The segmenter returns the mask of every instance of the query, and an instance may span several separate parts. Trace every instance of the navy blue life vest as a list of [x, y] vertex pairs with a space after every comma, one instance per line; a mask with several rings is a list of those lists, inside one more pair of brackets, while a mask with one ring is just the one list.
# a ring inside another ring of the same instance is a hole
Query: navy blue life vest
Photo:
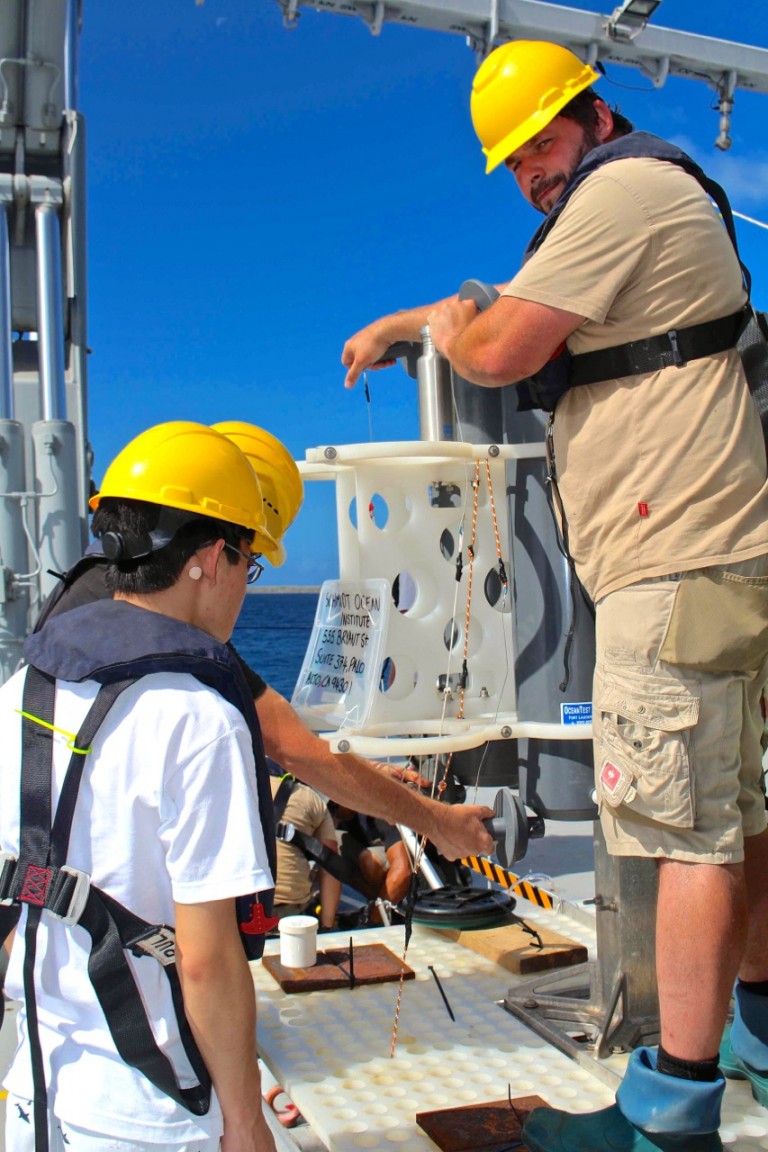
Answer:
[[[546, 240], [574, 192], [593, 173], [607, 163], [628, 158], [651, 158], [675, 164], [694, 177], [719, 208], [731, 241], [738, 257], [738, 248], [732, 213], [727, 196], [721, 186], [709, 178], [695, 161], [682, 150], [662, 139], [646, 132], [634, 132], [595, 147], [582, 159], [554, 205], [529, 242], [523, 258], [525, 264]], [[553, 411], [558, 399], [579, 381], [574, 379], [578, 357], [572, 356], [566, 349], [554, 358], [532, 377], [518, 383], [518, 407], [522, 410], [537, 408]], [[740, 327], [737, 319], [726, 331], [720, 350], [736, 345]], [[745, 285], [748, 293], [751, 285], [750, 273], [740, 260]], [[599, 378], [609, 379], [613, 375], [607, 360], [605, 375]], [[657, 367], [665, 366], [662, 352]], [[758, 331], [754, 338], [763, 342], [762, 334]], [[702, 355], [711, 355], [709, 345]], [[693, 346], [700, 337], [694, 333]], [[755, 388], [750, 378], [750, 387], [755, 394]], [[601, 353], [588, 354], [596, 359]], [[644, 365], [636, 371], [647, 371]], [[756, 396], [759, 409], [762, 401]], [[671, 357], [669, 363], [677, 362]]]

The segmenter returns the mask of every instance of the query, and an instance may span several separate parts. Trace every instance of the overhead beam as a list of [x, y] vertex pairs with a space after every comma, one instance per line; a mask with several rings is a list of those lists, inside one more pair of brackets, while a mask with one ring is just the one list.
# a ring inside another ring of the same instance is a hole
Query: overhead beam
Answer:
[[475, 50], [484, 55], [494, 44], [513, 39], [549, 39], [566, 45], [586, 60], [624, 65], [640, 70], [659, 88], [670, 75], [703, 81], [719, 92], [737, 89], [768, 93], [768, 50], [649, 24], [632, 40], [611, 35], [610, 17], [536, 0], [355, 0], [276, 0], [288, 25], [294, 24], [303, 8], [360, 18], [377, 35], [385, 22], [464, 35]]

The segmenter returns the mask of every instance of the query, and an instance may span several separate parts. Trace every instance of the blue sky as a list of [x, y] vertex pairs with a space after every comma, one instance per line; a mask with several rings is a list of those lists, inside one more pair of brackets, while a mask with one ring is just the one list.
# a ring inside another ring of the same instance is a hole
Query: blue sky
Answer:
[[[442, 297], [470, 276], [496, 283], [512, 276], [539, 216], [523, 202], [504, 170], [487, 177], [467, 109], [476, 60], [461, 37], [387, 25], [376, 39], [359, 20], [305, 10], [295, 31], [285, 30], [274, 0], [131, 0], [130, 4], [85, 0], [80, 69], [80, 105], [88, 131], [89, 420], [97, 483], [112, 456], [135, 434], [164, 419], [249, 420], [273, 430], [299, 459], [313, 445], [370, 440], [396, 440], [418, 438], [415, 385], [399, 367], [370, 375], [371, 413], [361, 387], [345, 392], [339, 356], [346, 337], [379, 314]], [[732, 150], [724, 156], [712, 147], [719, 123], [708, 87], [689, 81], [672, 81], [659, 91], [635, 71], [613, 66], [598, 90], [644, 128], [677, 141], [724, 184], [737, 211], [768, 221], [768, 97], [737, 93]], [[331, 485], [311, 484], [302, 513], [286, 538], [288, 562], [263, 578], [272, 584], [314, 584], [338, 574]], [[711, 0], [665, 0], [653, 18], [656, 24], [768, 47], [762, 2], [733, 7]], [[768, 233], [746, 223], [738, 225], [742, 253], [753, 272], [755, 303], [768, 308]], [[570, 6], [609, 12], [615, 5], [572, 1]]]

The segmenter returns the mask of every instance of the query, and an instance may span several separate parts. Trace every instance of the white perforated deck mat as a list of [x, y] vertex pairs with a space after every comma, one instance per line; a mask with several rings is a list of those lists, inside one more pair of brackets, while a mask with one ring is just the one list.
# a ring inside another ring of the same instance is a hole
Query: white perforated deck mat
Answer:
[[[436, 1147], [415, 1123], [415, 1113], [504, 1098], [538, 1094], [554, 1107], [583, 1112], [601, 1108], [613, 1103], [613, 1091], [591, 1073], [555, 1049], [496, 1003], [519, 978], [463, 947], [417, 925], [406, 958], [417, 979], [405, 982], [395, 1057], [389, 1055], [398, 984], [390, 984], [286, 996], [261, 964], [252, 965], [259, 1003], [259, 1050], [261, 1057], [330, 1152], [357, 1152], [364, 1149], [398, 1149], [402, 1152], [419, 1152]], [[768, 1111], [756, 1105], [746, 1084], [735, 1082], [727, 1086], [720, 1133], [727, 1148], [739, 1152], [768, 1148]], [[593, 945], [589, 931], [571, 919], [525, 908], [526, 920], [547, 923], [566, 936]], [[358, 932], [355, 944], [383, 942], [398, 956], [402, 954], [403, 927]], [[343, 947], [348, 942], [348, 932], [320, 936], [320, 948]], [[456, 1019], [451, 1021], [428, 965], [435, 968]], [[606, 1062], [620, 1075], [625, 1057]], [[267, 951], [278, 951], [278, 942], [269, 942]]]

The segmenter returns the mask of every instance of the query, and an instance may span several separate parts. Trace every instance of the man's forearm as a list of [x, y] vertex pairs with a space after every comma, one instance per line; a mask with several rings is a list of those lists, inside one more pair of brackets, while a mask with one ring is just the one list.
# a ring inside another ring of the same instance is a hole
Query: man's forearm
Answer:
[[394, 823], [406, 823], [417, 831], [427, 831], [408, 822], [426, 810], [419, 797], [394, 779], [389, 778], [369, 761], [353, 754], [334, 754], [326, 742], [306, 728], [289, 703], [271, 688], [256, 700], [266, 753], [286, 771], [330, 798], [356, 811]]
[[429, 313], [436, 305], [430, 304], [409, 309], [384, 316], [374, 321], [347, 340], [342, 351], [342, 362], [348, 370], [345, 382], [347, 387], [352, 387], [362, 372], [384, 361], [387, 350], [391, 345], [402, 341], [419, 342], [421, 338], [421, 329], [426, 324]]
[[511, 296], [502, 295], [492, 306], [482, 313], [473, 312], [472, 306], [464, 302], [445, 302], [430, 313], [429, 321], [435, 345], [461, 376], [480, 386], [497, 387], [517, 382], [536, 373], [561, 350], [565, 340], [586, 319], [580, 315]]
[[389, 778], [368, 761], [352, 754], [339, 755], [332, 753], [327, 743], [308, 730], [287, 701], [270, 688], [255, 701], [267, 753], [287, 771], [324, 794], [350, 808], [393, 823], [401, 823], [431, 839], [440, 851], [452, 858], [462, 855], [491, 851], [492, 841], [478, 821], [493, 814], [490, 809], [473, 808], [455, 809], [423, 796]]

